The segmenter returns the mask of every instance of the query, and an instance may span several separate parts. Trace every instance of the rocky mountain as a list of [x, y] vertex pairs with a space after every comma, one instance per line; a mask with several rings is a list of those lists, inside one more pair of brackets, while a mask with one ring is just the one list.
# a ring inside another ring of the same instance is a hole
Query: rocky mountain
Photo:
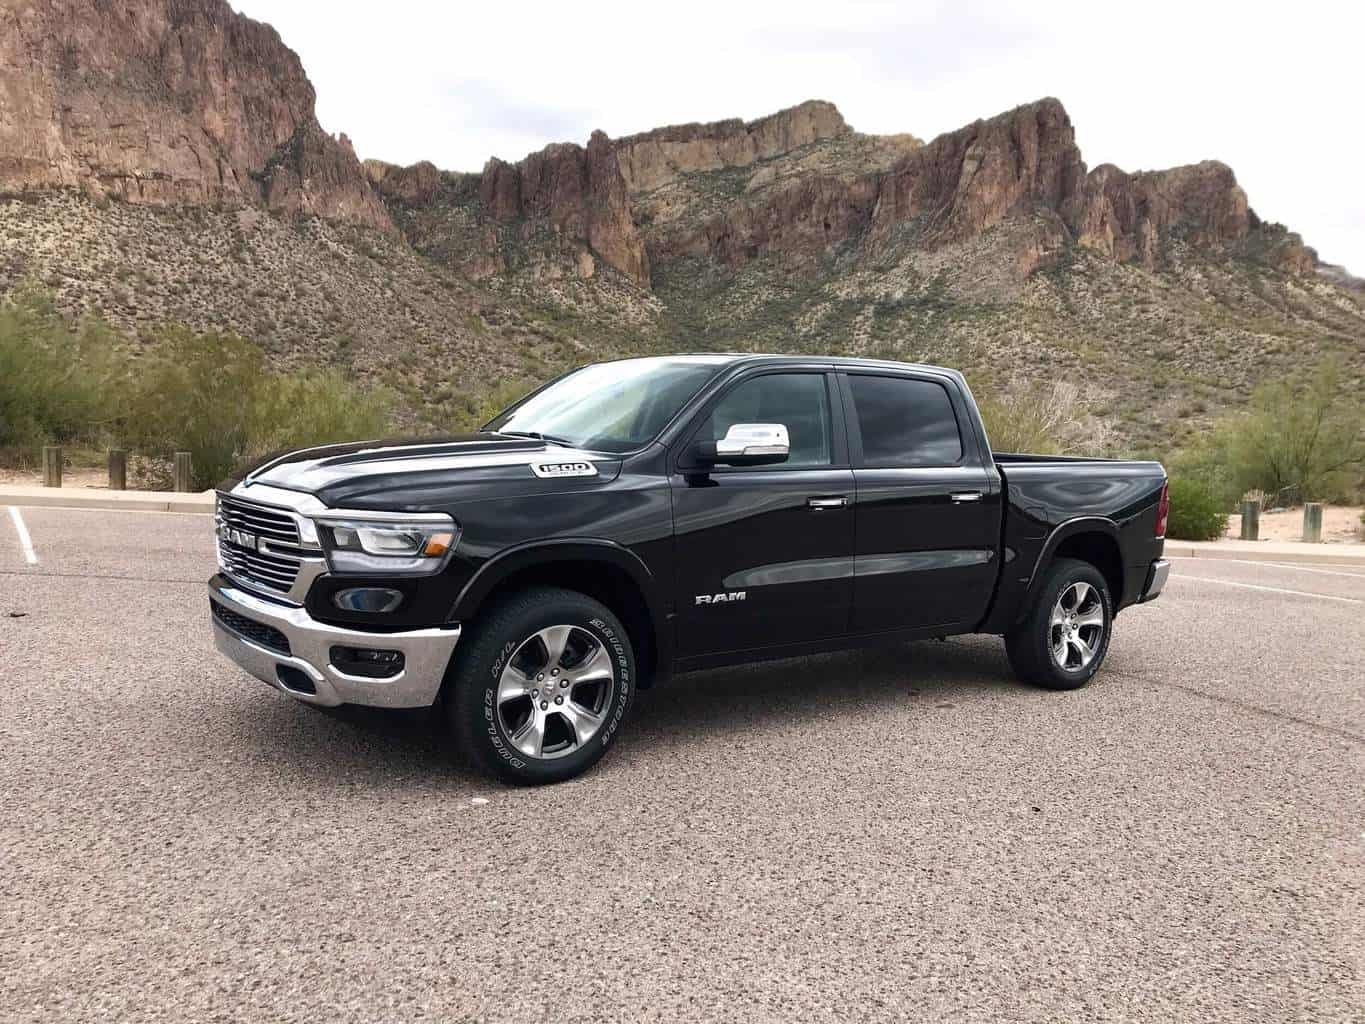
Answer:
[[70, 187], [139, 203], [238, 201], [288, 214], [305, 212], [391, 230], [391, 225], [345, 135], [335, 140], [321, 129], [314, 114], [315, 94], [298, 58], [271, 28], [235, 13], [223, 0], [161, 0], [120, 3], [67, 0], [3, 0], [0, 13], [0, 189], [14, 191]]
[[628, 352], [723, 348], [861, 353], [948, 362], [999, 388], [1062, 378], [1076, 382], [1111, 445], [1167, 447], [1246, 395], [1256, 381], [1331, 352], [1365, 372], [1365, 293], [1339, 268], [1324, 267], [1296, 234], [1257, 218], [1230, 168], [1216, 162], [1133, 174], [1107, 164], [1088, 170], [1062, 103], [1046, 98], [932, 139], [856, 133], [831, 103], [814, 100], [757, 120], [671, 126], [614, 140], [597, 131], [585, 144], [556, 143], [513, 164], [494, 158], [475, 174], [358, 161], [347, 142], [320, 129], [301, 63], [271, 29], [236, 14], [222, 0], [0, 0], [0, 210], [0, 289], [37, 278], [72, 312], [97, 308], [136, 333], [167, 317], [255, 336], [282, 363], [339, 362], [406, 391], [414, 420], [439, 425], [485, 395], [490, 382], [536, 379], [572, 363]]

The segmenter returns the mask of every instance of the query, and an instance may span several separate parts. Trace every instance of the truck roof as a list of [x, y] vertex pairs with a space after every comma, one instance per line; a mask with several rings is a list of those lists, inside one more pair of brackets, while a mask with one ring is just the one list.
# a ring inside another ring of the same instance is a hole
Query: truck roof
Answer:
[[884, 368], [909, 368], [947, 375], [962, 380], [962, 374], [954, 369], [936, 365], [874, 358], [809, 354], [752, 353], [745, 352], [682, 352], [664, 356], [642, 358], [662, 358], [697, 359], [724, 365], [747, 364], [804, 364], [814, 362], [846, 367]]

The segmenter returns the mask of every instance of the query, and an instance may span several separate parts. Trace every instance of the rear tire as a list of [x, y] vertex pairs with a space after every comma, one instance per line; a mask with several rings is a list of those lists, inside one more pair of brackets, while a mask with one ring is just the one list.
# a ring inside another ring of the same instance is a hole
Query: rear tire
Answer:
[[583, 593], [541, 585], [513, 593], [479, 616], [466, 643], [459, 646], [447, 684], [446, 710], [457, 744], [479, 769], [514, 784], [543, 784], [567, 780], [584, 772], [601, 758], [627, 719], [637, 678], [635, 656], [624, 627], [608, 608]]
[[1072, 690], [1086, 685], [1099, 669], [1106, 655], [1112, 630], [1112, 602], [1104, 576], [1092, 564], [1074, 559], [1058, 559], [1048, 569], [1034, 606], [1019, 625], [1005, 635], [1006, 652], [1015, 674], [1023, 682], [1054, 690]]

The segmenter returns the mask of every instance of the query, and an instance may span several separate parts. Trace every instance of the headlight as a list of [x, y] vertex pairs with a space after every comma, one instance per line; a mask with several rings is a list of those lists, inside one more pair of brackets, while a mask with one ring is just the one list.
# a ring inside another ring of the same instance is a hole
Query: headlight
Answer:
[[332, 572], [337, 574], [364, 575], [423, 575], [437, 573], [447, 562], [450, 554], [458, 542], [459, 532], [452, 519], [444, 514], [413, 516], [378, 516], [372, 518], [359, 516], [342, 518], [316, 517], [319, 536]]

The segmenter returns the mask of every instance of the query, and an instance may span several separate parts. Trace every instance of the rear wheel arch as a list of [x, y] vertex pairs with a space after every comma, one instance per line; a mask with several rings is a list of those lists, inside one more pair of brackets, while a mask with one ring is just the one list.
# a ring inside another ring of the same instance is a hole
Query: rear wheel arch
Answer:
[[1048, 570], [1060, 559], [1073, 559], [1093, 565], [1102, 575], [1110, 592], [1110, 599], [1115, 615], [1122, 600], [1125, 574], [1117, 527], [1111, 520], [1101, 517], [1086, 517], [1069, 521], [1058, 526], [1049, 537], [1038, 559], [1016, 622], [1025, 619], [1036, 603]]

